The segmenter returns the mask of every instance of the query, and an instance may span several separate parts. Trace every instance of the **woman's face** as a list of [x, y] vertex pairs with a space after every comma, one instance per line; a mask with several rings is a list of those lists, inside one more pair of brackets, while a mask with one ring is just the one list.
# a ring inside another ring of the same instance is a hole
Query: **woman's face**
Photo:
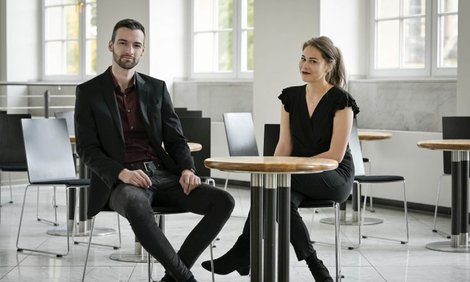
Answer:
[[327, 62], [323, 57], [320, 51], [316, 47], [308, 46], [303, 50], [301, 58], [299, 62], [299, 69], [301, 76], [302, 80], [307, 83], [312, 82], [324, 81], [327, 74], [331, 69], [331, 63]]

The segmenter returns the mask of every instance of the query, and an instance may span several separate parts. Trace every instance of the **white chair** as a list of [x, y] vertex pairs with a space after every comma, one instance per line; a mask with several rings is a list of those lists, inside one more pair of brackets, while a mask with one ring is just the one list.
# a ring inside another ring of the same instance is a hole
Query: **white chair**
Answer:
[[[252, 117], [252, 114], [248, 112], [240, 112], [238, 113], [224, 113], [223, 116], [224, 124], [226, 135], [229, 153], [230, 156], [259, 156], [258, 149], [256, 139], [256, 135]], [[229, 173], [228, 172], [224, 187], [225, 191], [227, 189], [229, 177]]]
[[[69, 239], [70, 235], [73, 230], [73, 224], [74, 220], [69, 215], [69, 199], [76, 189], [83, 189], [89, 185], [89, 179], [77, 179], [76, 172], [69, 137], [67, 131], [65, 120], [61, 119], [22, 119], [22, 125], [28, 172], [29, 183], [25, 189], [19, 224], [16, 244], [17, 250], [20, 252], [25, 250], [38, 253], [51, 254], [61, 257], [67, 255], [70, 249]], [[21, 245], [20, 242], [24, 210], [28, 191], [31, 186], [36, 186], [38, 190], [43, 186], [64, 186], [67, 192], [66, 203], [67, 208], [66, 241], [67, 247], [65, 252], [54, 252], [46, 250], [28, 248]]]

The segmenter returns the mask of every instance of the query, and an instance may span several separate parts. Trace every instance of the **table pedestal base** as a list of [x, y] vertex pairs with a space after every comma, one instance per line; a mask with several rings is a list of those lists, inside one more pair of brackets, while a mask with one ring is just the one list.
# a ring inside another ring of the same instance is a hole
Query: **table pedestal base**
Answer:
[[[347, 220], [345, 214], [344, 216], [340, 215], [340, 224], [343, 225], [358, 225], [359, 222], [358, 217], [358, 212], [353, 212], [352, 218]], [[365, 216], [363, 225], [374, 225], [383, 223], [383, 220], [378, 218], [372, 218], [366, 217]], [[327, 224], [334, 225], [334, 220], [333, 216], [328, 218], [324, 218], [319, 221], [322, 223]]]
[[[144, 249], [139, 242], [135, 242], [135, 244], [134, 251], [127, 249], [129, 250], [121, 250], [123, 251], [116, 252], [110, 255], [110, 259], [117, 261], [123, 262], [140, 263], [147, 263], [148, 254]], [[158, 262], [158, 261], [154, 259], [153, 262]]]
[[467, 244], [467, 246], [457, 247], [453, 247], [451, 241], [438, 241], [440, 242], [435, 242], [427, 244], [425, 248], [436, 251], [448, 252], [457, 253], [470, 253], [470, 249]]
[[[76, 237], [87, 237], [89, 236], [91, 221], [81, 221], [77, 222], [75, 228], [73, 228], [73, 221], [69, 220], [68, 224], [69, 228], [69, 230], [73, 230], [73, 236]], [[94, 227], [93, 232], [93, 236], [102, 236], [111, 235], [116, 233], [116, 230], [111, 228]], [[47, 231], [48, 236], [49, 235], [56, 236], [67, 236], [67, 230], [65, 229], [52, 229]]]

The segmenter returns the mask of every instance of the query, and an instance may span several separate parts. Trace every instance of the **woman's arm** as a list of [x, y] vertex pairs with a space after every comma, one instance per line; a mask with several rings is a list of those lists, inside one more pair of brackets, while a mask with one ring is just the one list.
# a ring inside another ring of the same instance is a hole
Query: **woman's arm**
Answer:
[[275, 150], [274, 156], [290, 156], [292, 151], [292, 146], [290, 130], [289, 119], [289, 113], [285, 110], [283, 105], [281, 108], [281, 114], [280, 131], [279, 140]]
[[352, 126], [353, 120], [353, 112], [351, 107], [347, 107], [347, 108], [337, 111], [334, 118], [333, 123], [333, 130], [331, 142], [329, 150], [315, 156], [316, 157], [326, 158], [335, 160], [339, 163], [342, 161], [348, 144]]

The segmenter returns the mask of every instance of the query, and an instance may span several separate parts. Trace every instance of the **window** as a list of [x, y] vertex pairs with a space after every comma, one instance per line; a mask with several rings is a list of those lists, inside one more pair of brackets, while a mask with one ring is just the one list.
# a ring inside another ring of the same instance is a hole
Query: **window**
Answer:
[[456, 75], [457, 57], [458, 0], [374, 0], [371, 11], [373, 15], [372, 51], [374, 55], [371, 66], [371, 76], [427, 76]]
[[44, 80], [55, 79], [78, 80], [83, 80], [88, 76], [96, 75], [96, 38], [97, 34], [96, 19], [96, 0], [43, 0], [43, 76]]
[[253, 58], [253, 37], [254, 33], [253, 22], [254, 0], [192, 0], [192, 52], [191, 77], [196, 78], [248, 78], [252, 77], [253, 67], [254, 63]]

